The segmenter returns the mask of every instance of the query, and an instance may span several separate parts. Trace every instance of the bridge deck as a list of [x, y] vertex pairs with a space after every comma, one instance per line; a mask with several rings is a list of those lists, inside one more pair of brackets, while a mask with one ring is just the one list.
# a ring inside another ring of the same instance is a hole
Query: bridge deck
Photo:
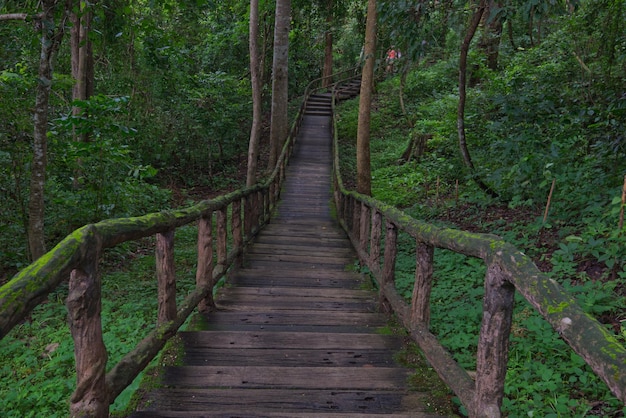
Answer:
[[369, 417], [379, 415], [391, 417], [420, 417], [437, 416], [427, 412], [426, 394], [406, 390], [409, 371], [394, 362], [394, 354], [403, 346], [401, 337], [382, 334], [376, 331], [387, 323], [385, 315], [377, 312], [377, 295], [365, 289], [362, 276], [345, 268], [355, 262], [355, 256], [348, 239], [331, 216], [331, 163], [330, 98], [317, 97], [311, 111], [305, 116], [281, 197], [277, 214], [259, 236], [246, 254], [243, 268], [236, 272], [230, 285], [220, 291], [217, 301], [219, 310], [206, 316], [206, 330], [180, 333], [185, 348], [184, 365], [168, 368], [162, 378], [162, 387], [150, 393], [146, 405], [132, 416], [169, 417]]

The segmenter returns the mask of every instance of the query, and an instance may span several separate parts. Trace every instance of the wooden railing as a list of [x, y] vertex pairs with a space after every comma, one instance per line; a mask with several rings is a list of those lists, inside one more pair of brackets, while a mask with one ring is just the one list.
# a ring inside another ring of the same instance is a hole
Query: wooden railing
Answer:
[[[214, 308], [213, 291], [217, 282], [232, 267], [239, 263], [245, 246], [268, 221], [279, 197], [286, 169], [300, 126], [307, 97], [321, 86], [321, 77], [307, 86], [298, 115], [287, 138], [276, 166], [268, 179], [250, 188], [244, 188], [211, 200], [206, 200], [185, 209], [165, 211], [138, 217], [107, 220], [82, 227], [65, 238], [49, 252], [14, 276], [8, 283], [0, 288], [0, 338], [4, 337], [56, 288], [69, 279], [69, 291], [66, 303], [69, 314], [69, 324], [74, 341], [77, 379], [77, 386], [70, 400], [70, 415], [76, 416], [108, 417], [109, 406], [160, 351], [195, 309], [206, 311]], [[156, 328], [106, 374], [105, 369], [108, 357], [102, 334], [101, 315], [101, 285], [98, 269], [100, 257], [104, 250], [125, 242], [139, 239], [156, 235], [156, 273], [158, 284], [158, 308]], [[174, 265], [174, 233], [176, 229], [195, 222], [198, 226], [196, 286], [177, 307]]]
[[[446, 384], [453, 390], [472, 417], [499, 417], [504, 393], [504, 386], [508, 357], [508, 343], [513, 317], [514, 294], [516, 290], [551, 324], [554, 329], [591, 367], [620, 401], [626, 402], [626, 349], [599, 322], [584, 312], [571, 296], [554, 280], [542, 273], [528, 257], [497, 236], [442, 228], [413, 219], [399, 210], [369, 197], [345, 189], [340, 172], [337, 132], [334, 128], [334, 197], [339, 221], [349, 236], [362, 264], [369, 268], [379, 285], [381, 303], [396, 314]], [[434, 248], [440, 248], [483, 260], [487, 269], [484, 286], [483, 315], [478, 342], [475, 380], [455, 362], [449, 353], [429, 330], [430, 312], [430, 296], [433, 283], [433, 268]], [[409, 305], [399, 294], [394, 283], [398, 232], [403, 231], [415, 240], [416, 269], [412, 298]]]

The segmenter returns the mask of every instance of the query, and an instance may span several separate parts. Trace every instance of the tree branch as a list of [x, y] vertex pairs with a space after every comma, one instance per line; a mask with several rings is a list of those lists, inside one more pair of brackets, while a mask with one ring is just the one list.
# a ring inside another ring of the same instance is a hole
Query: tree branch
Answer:
[[17, 20], [29, 21], [34, 20], [40, 20], [43, 16], [42, 12], [37, 14], [32, 15], [27, 13], [10, 13], [8, 14], [0, 14], [0, 21]]

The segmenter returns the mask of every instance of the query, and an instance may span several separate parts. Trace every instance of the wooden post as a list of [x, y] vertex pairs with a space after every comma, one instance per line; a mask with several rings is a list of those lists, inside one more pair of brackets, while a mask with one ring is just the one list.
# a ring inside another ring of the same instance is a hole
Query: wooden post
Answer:
[[357, 199], [353, 199], [352, 204], [351, 210], [352, 214], [352, 218], [351, 233], [355, 241], [360, 241], [360, 226], [361, 204]]
[[495, 263], [488, 267], [485, 280], [485, 291], [483, 305], [483, 317], [478, 344], [477, 357], [476, 389], [474, 407], [474, 414], [469, 414], [472, 416], [493, 418], [501, 416], [500, 410], [504, 393], [504, 386], [508, 357], [508, 345], [513, 313], [515, 287], [505, 279], [500, 266]]
[[[231, 224], [232, 234], [233, 248], [238, 251], [243, 249], [243, 238], [241, 216], [241, 200], [237, 200], [232, 203], [231, 210]], [[235, 262], [235, 266], [238, 267], [242, 265], [243, 259], [242, 254], [239, 254]]]
[[213, 246], [212, 223], [212, 213], [201, 217], [198, 224], [198, 257], [196, 277], [196, 284], [197, 288], [203, 288], [208, 287], [210, 290], [202, 301], [198, 306], [199, 311], [204, 313], [212, 311], [216, 308], [213, 296], [212, 286], [213, 284]]
[[97, 269], [99, 254], [95, 240], [90, 240], [86, 244], [87, 253], [83, 259], [83, 265], [71, 272], [69, 282], [69, 292], [66, 302], [69, 318], [69, 326], [74, 342], [75, 363], [77, 378], [76, 388], [70, 399], [70, 417], [81, 417], [85, 416], [101, 418], [108, 417], [109, 396], [105, 384], [105, 370], [108, 356], [102, 335], [101, 312], [101, 284]]
[[176, 307], [176, 278], [174, 256], [174, 242], [175, 230], [171, 229], [163, 233], [156, 233], [156, 248], [155, 252], [156, 264], [156, 271], [158, 287], [158, 322], [159, 324], [174, 320], [177, 314]]
[[416, 247], [416, 262], [415, 281], [412, 295], [411, 316], [411, 326], [414, 327], [420, 325], [428, 329], [430, 320], [430, 296], [432, 288], [433, 272], [434, 247], [430, 245], [418, 241]]
[[368, 245], [370, 225], [370, 221], [369, 208], [365, 203], [361, 203], [360, 214], [360, 228], [359, 233], [360, 241], [359, 243], [362, 253], [367, 254], [368, 250]]
[[254, 204], [255, 208], [254, 213], [254, 222], [255, 228], [258, 232], [262, 224], [263, 210], [263, 198], [262, 193], [259, 189], [254, 195], [254, 199], [255, 203]]
[[227, 258], [227, 207], [223, 207], [216, 211], [217, 235], [217, 246], [216, 250], [217, 256], [217, 264], [225, 267]]
[[398, 235], [397, 226], [393, 223], [387, 220], [386, 225], [386, 232], [384, 252], [384, 257], [382, 277], [382, 283], [380, 283], [380, 302], [381, 308], [385, 311], [390, 311], [384, 289], [387, 284], [394, 282], [395, 276], [395, 268], [397, 252], [397, 233]]
[[381, 246], [382, 226], [382, 214], [378, 210], [374, 209], [371, 216], [371, 228], [370, 251], [370, 257], [369, 266], [370, 270], [375, 273], [375, 276], [379, 276], [380, 272], [380, 250]]
[[249, 195], [244, 198], [243, 205], [243, 210], [244, 240], [247, 241], [251, 238], [252, 224], [252, 202], [251, 195]]
[[348, 233], [350, 233], [350, 229], [352, 220], [351, 205], [352, 201], [352, 197], [350, 196], [344, 196], [343, 203], [343, 210], [345, 226], [348, 230]]

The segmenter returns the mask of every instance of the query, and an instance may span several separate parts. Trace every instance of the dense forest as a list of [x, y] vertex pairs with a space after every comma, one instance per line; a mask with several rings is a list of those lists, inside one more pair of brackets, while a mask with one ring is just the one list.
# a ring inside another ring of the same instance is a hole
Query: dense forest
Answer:
[[[480, 0], [467, 2], [443, 1], [378, 1], [375, 83], [371, 122], [371, 194], [376, 198], [397, 206], [417, 218], [452, 227], [499, 234], [533, 258], [537, 265], [572, 291], [583, 307], [622, 340], [626, 341], [626, 239], [624, 217], [626, 194], [626, 4], [625, 0], [542, 1]], [[187, 1], [105, 0], [88, 2], [47, 0], [39, 1], [0, 1], [0, 246], [0, 284], [77, 227], [106, 218], [133, 216], [191, 203], [245, 185], [253, 112], [249, 41], [250, 3], [238, 1]], [[623, 416], [624, 409], [577, 359], [561, 359], [545, 325], [522, 308], [513, 343], [521, 347], [513, 364], [504, 409], [511, 416]], [[334, 72], [362, 64], [367, 5], [353, 0], [291, 0], [288, 63], [288, 99], [296, 106], [309, 81], [327, 74], [330, 55]], [[258, 1], [258, 41], [262, 120], [258, 174], [262, 177], [269, 159], [275, 2]], [[343, 168], [356, 185], [361, 168], [357, 165], [358, 103], [356, 99], [340, 108]], [[458, 328], [466, 319], [450, 314], [439, 321], [439, 335], [448, 335], [447, 346], [471, 369], [471, 344], [459, 337]], [[456, 268], [441, 266], [437, 274], [464, 278], [463, 262], [449, 260]], [[461, 299], [475, 297], [450, 288], [442, 298], [452, 300], [467, 315]], [[539, 335], [536, 351], [521, 342], [530, 332]]]

